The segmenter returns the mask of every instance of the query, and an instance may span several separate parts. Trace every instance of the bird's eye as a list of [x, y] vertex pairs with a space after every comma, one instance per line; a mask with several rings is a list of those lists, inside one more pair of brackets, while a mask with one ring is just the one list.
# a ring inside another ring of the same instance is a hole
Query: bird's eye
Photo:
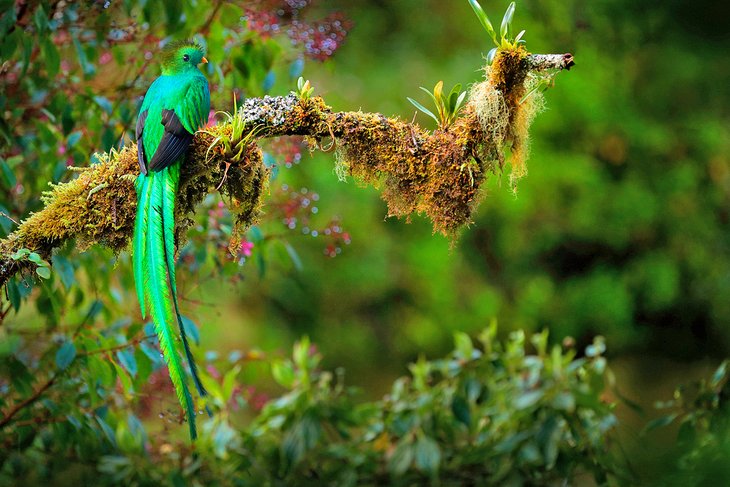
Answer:
[[186, 62], [188, 62], [190, 60], [190, 56], [186, 54], [183, 57], [183, 61]]

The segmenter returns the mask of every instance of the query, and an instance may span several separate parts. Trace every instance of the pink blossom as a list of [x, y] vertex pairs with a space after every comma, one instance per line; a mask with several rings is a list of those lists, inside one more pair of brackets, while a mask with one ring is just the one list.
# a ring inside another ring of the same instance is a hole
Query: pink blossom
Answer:
[[245, 240], [241, 243], [240, 250], [240, 251], [244, 256], [249, 257], [252, 255], [252, 249], [254, 248], [254, 244], [253, 242], [245, 241]]
[[107, 64], [112, 61], [112, 54], [108, 51], [106, 51], [100, 56], [99, 61], [99, 65], [103, 65]]

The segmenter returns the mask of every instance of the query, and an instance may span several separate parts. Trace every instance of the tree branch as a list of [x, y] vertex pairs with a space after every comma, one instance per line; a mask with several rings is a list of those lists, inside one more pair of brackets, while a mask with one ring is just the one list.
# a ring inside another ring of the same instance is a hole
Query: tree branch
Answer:
[[[322, 139], [329, 139], [334, 143], [338, 174], [342, 177], [349, 175], [381, 187], [391, 217], [420, 213], [430, 218], [436, 231], [452, 236], [470, 222], [481, 193], [480, 188], [488, 174], [501, 171], [506, 161], [504, 147], [510, 146], [513, 180], [525, 173], [524, 163], [527, 153], [527, 131], [532, 118], [540, 107], [540, 93], [527, 96], [531, 81], [529, 72], [569, 69], [574, 64], [572, 55], [529, 55], [522, 49], [499, 52], [491, 67], [486, 67], [486, 80], [471, 87], [467, 104], [453, 125], [429, 132], [416, 125], [375, 113], [351, 112], [332, 112], [321, 98], [298, 97], [293, 92], [286, 96], [247, 99], [239, 111], [224, 122], [196, 134], [182, 171], [176, 211], [176, 236], [179, 247], [191, 222], [189, 216], [208, 192], [217, 187], [228, 196], [230, 210], [236, 217], [235, 240], [257, 218], [268, 182], [269, 171], [255, 140], [296, 134], [306, 136], [312, 147], [321, 147]], [[120, 252], [126, 247], [132, 232], [136, 208], [134, 183], [138, 170], [135, 144], [100, 156], [101, 162], [80, 170], [79, 177], [67, 183], [54, 185], [44, 195], [44, 208], [25, 219], [12, 234], [0, 242], [0, 287], [15, 273], [34, 270], [35, 264], [25, 259], [15, 260], [10, 257], [19, 248], [27, 248], [50, 260], [53, 250], [72, 238], [81, 251], [98, 242]]]
[[30, 396], [21, 402], [17, 404], [0, 419], [0, 431], [12, 420], [15, 415], [26, 407], [29, 406], [39, 399], [43, 394], [46, 391], [54, 384], [58, 376], [54, 374], [50, 379], [46, 381], [43, 385]]

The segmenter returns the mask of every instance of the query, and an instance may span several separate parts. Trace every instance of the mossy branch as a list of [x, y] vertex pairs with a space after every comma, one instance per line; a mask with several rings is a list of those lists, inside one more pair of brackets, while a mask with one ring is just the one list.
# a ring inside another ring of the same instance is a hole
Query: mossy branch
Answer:
[[[333, 112], [320, 97], [298, 97], [293, 92], [286, 96], [250, 99], [227, 121], [197, 133], [183, 167], [176, 211], [178, 244], [192, 221], [189, 217], [208, 192], [217, 187], [224, 194], [234, 215], [238, 235], [257, 219], [267, 189], [269, 172], [264, 163], [256, 139], [293, 135], [306, 136], [313, 147], [321, 147], [323, 140], [336, 149], [338, 172], [381, 187], [391, 215], [403, 216], [421, 212], [433, 221], [434, 230], [451, 236], [469, 222], [479, 200], [480, 188], [489, 173], [500, 171], [505, 163], [505, 147], [510, 146], [513, 180], [524, 175], [529, 123], [542, 104], [540, 92], [523, 100], [530, 87], [532, 72], [568, 69], [573, 65], [572, 55], [529, 55], [522, 49], [499, 52], [491, 67], [486, 68], [486, 80], [473, 86], [467, 104], [453, 125], [430, 132], [413, 123], [375, 113], [351, 112]], [[34, 269], [34, 262], [10, 257], [18, 249], [27, 248], [50, 260], [53, 250], [72, 238], [81, 250], [97, 242], [120, 252], [127, 246], [132, 232], [136, 206], [134, 181], [138, 173], [136, 146], [132, 145], [103, 155], [100, 162], [80, 170], [77, 178], [67, 183], [54, 185], [43, 196], [44, 208], [25, 219], [12, 234], [0, 241], [0, 287], [17, 272]]]

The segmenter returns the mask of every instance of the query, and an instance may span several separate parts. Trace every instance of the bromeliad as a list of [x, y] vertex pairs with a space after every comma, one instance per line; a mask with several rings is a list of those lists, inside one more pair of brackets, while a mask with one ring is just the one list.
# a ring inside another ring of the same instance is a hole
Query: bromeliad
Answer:
[[175, 275], [174, 208], [180, 173], [180, 166], [192, 141], [194, 133], [207, 123], [210, 106], [210, 96], [208, 82], [197, 65], [207, 62], [202, 48], [192, 41], [169, 43], [160, 53], [162, 73], [151, 85], [144, 98], [138, 118], [136, 134], [140, 174], [136, 180], [137, 208], [133, 241], [133, 266], [136, 289], [143, 319], [149, 310], [176, 394], [187, 415], [191, 438], [196, 439], [195, 412], [193, 400], [187, 385], [186, 375], [176, 345], [177, 334], [174, 325], [176, 319], [185, 353], [196, 388], [202, 397], [206, 392], [200, 381], [179, 310]]

